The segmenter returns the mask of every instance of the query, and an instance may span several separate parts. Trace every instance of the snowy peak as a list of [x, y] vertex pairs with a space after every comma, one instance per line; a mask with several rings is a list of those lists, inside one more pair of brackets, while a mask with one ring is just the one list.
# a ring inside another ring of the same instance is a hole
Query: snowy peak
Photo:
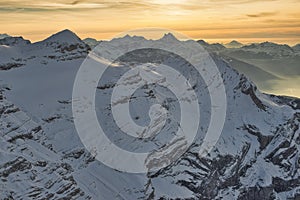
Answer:
[[127, 34], [121, 39], [127, 39], [128, 40], [140, 38], [138, 39], [146, 39], [144, 37], [140, 36], [132, 35], [134, 36], [132, 36], [128, 34]]
[[22, 37], [14, 37], [8, 36], [10, 37], [6, 37], [2, 39], [0, 39], [0, 45], [13, 46], [22, 46], [27, 45], [32, 43], [28, 40], [26, 40]]
[[37, 46], [37, 48], [33, 48], [33, 50], [39, 49], [40, 53], [38, 53], [38, 54], [51, 59], [60, 60], [68, 60], [80, 58], [85, 58], [90, 50], [90, 47], [81, 40], [76, 34], [71, 31], [67, 29], [64, 30], [59, 32], [40, 42], [35, 43], [34, 46]]
[[[126, 43], [126, 42], [131, 41], [137, 42], [141, 42], [148, 41], [142, 36], [138, 36], [134, 35], [132, 36], [128, 34], [125, 35], [125, 36], [117, 38], [112, 39], [111, 42], [117, 42], [122, 41]], [[105, 42], [109, 42], [111, 41], [107, 41]]]
[[285, 44], [278, 44], [271, 42], [265, 41], [267, 42], [264, 42], [256, 44], [255, 43], [248, 45], [244, 46], [243, 48], [247, 49], [248, 47], [248, 49], [255, 48], [271, 48], [275, 49], [276, 48], [287, 49], [291, 50], [291, 47]]
[[293, 48], [285, 44], [278, 44], [270, 42], [262, 42], [264, 43], [253, 44], [247, 45], [242, 47], [242, 49], [253, 51], [256, 51], [265, 52], [271, 55], [281, 56], [285, 56], [292, 55], [294, 52]]
[[64, 43], [73, 44], [82, 43], [82, 40], [73, 32], [67, 29], [64, 30], [59, 32], [51, 36], [45, 40], [43, 41], [48, 43], [51, 42]]
[[164, 34], [164, 36], [159, 40], [172, 41], [178, 41], [178, 39], [171, 33], [168, 33]]
[[210, 44], [203, 40], [199, 40], [196, 42], [203, 46], [206, 50], [211, 51], [217, 51], [224, 50], [226, 47], [219, 43], [216, 43]]
[[[24, 65], [25, 63], [34, 59], [39, 61], [35, 61], [43, 64], [52, 60], [61, 61], [85, 58], [90, 50], [90, 47], [81, 40], [76, 34], [71, 31], [66, 29], [55, 34], [42, 41], [30, 44], [32, 43], [28, 40], [25, 40], [21, 37], [7, 37], [3, 39], [0, 39], [0, 45], [3, 45], [3, 49], [4, 48], [2, 57], [1, 62], [5, 68], [12, 68], [9, 66], [19, 66], [20, 64]], [[15, 46], [18, 48], [10, 48], [10, 51], [7, 51], [5, 46]], [[15, 59], [21, 60], [23, 62], [15, 61]]]

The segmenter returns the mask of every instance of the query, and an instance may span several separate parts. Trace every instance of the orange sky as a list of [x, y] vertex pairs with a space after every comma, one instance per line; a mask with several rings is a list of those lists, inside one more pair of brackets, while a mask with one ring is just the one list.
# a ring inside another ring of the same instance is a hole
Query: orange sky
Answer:
[[154, 0], [112, 1], [108, 0], [104, 1], [88, 0], [14, 0], [6, 1], [0, 0], [0, 33], [7, 33], [11, 35], [21, 35], [28, 39], [35, 41], [43, 39], [52, 34], [66, 28], [70, 29], [77, 33], [81, 38], [92, 37], [99, 39], [108, 39], [121, 32], [130, 29], [149, 27], [159, 27], [173, 29], [196, 39], [204, 39], [210, 42], [225, 42], [235, 39], [246, 43], [250, 42], [271, 41], [293, 45], [300, 42], [300, 0]]

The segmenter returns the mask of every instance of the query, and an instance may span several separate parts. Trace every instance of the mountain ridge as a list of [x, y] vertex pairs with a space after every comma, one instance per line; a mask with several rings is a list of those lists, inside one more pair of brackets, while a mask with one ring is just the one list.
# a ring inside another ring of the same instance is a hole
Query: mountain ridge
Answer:
[[[283, 45], [269, 42], [265, 42], [247, 45], [239, 48], [227, 48], [221, 44], [217, 43], [210, 44], [202, 40], [196, 41], [203, 46], [209, 53], [214, 53], [224, 57], [227, 61], [234, 60], [249, 66], [254, 66], [253, 70], [249, 69], [242, 71], [253, 80], [257, 80], [262, 75], [255, 73], [262, 69], [263, 74], [272, 74], [273, 76], [280, 77], [280, 82], [278, 78], [265, 80], [260, 78], [256, 83], [260, 89], [266, 92], [281, 94], [278, 88], [282, 88], [289, 84], [284, 78], [296, 79], [293, 81], [293, 90], [298, 91], [296, 84], [297, 80], [294, 76], [299, 74], [298, 65], [300, 58], [300, 52], [297, 45], [292, 48], [287, 45]], [[29, 41], [21, 37], [8, 37], [4, 39], [0, 39], [0, 51], [3, 52], [3, 58], [0, 62], [2, 69], [11, 69], [17, 67], [23, 66], [25, 61], [37, 55], [42, 56], [48, 56], [55, 60], [65, 60], [75, 58], [85, 57], [90, 50], [94, 48], [102, 42], [106, 43], [107, 41], [88, 40], [81, 40], [73, 31], [66, 29], [56, 33], [41, 41], [29, 44]], [[146, 38], [127, 35], [119, 38], [115, 38], [115, 40], [127, 39], [129, 40], [133, 39], [137, 42], [142, 42], [147, 40]], [[20, 57], [22, 51], [27, 52], [28, 55], [26, 59]], [[295, 94], [287, 94], [288, 91], [283, 94], [295, 96]], [[241, 69], [235, 65], [232, 66], [239, 70]], [[18, 61], [12, 60], [11, 58], [17, 59]], [[68, 56], [62, 52], [67, 52]], [[173, 39], [177, 37], [172, 35]], [[79, 49], [80, 53], [76, 50]], [[43, 63], [48, 61], [44, 60]], [[9, 49], [6, 47], [12, 47]], [[59, 40], [59, 42], [54, 40]]]
[[[48, 37], [47, 38], [33, 43], [38, 43], [46, 40], [62, 40], [62, 41], [68, 38], [68, 40], [78, 41], [78, 38], [80, 41], [84, 41], [86, 39], [93, 40], [94, 42], [97, 41], [105, 41], [103, 40], [98, 40], [94, 38], [88, 37], [90, 38], [80, 39], [80, 37], [73, 31], [68, 29], [64, 29], [62, 30], [57, 32]], [[207, 43], [206, 41], [202, 40], [196, 40], [201, 44], [202, 41], [203, 43], [203, 45], [212, 45], [216, 44], [221, 45], [226, 47], [228, 45], [233, 45], [237, 47], [234, 48], [237, 48], [245, 46], [252, 46], [250, 45], [256, 46], [254, 45], [262, 46], [267, 44], [271, 44], [281, 46], [287, 46], [291, 48], [293, 48], [299, 46], [299, 44], [297, 44], [293, 46], [291, 46], [287, 44], [280, 44], [273, 42], [268, 42], [268, 41], [257, 43], [244, 44], [239, 42], [235, 40], [233, 40], [230, 42], [223, 45], [220, 43]], [[169, 37], [178, 40], [170, 31], [169, 33], [165, 33], [160, 39], [164, 38], [165, 37]], [[6, 36], [3, 38], [0, 37], [0, 40], [4, 39], [5, 37], [16, 37], [5, 34], [1, 34], [2, 36]], [[122, 37], [136, 37], [134, 36], [126, 35]], [[235, 45], [239, 45], [239, 47], [238, 47]], [[22, 36], [17, 36], [20, 37]], [[140, 36], [135, 36], [138, 37]]]

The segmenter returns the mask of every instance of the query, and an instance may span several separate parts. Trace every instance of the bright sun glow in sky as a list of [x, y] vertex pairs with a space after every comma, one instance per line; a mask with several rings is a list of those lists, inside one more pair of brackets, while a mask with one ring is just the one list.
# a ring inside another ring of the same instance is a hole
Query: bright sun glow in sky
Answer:
[[272, 41], [282, 43], [287, 43], [292, 45], [300, 42], [300, 0], [143, 0], [121, 1], [73, 0], [10, 0], [6, 1], [0, 0], [0, 33], [7, 33], [13, 35], [21, 35], [28, 39], [35, 41], [43, 39], [53, 33], [66, 28], [70, 29], [78, 34], [81, 38], [92, 37], [99, 39], [107, 39], [112, 37], [120, 32], [130, 29], [149, 27], [161, 27], [175, 30], [196, 39], [204, 39], [210, 42], [226, 42], [233, 39], [236, 39], [242, 42], [251, 42]]

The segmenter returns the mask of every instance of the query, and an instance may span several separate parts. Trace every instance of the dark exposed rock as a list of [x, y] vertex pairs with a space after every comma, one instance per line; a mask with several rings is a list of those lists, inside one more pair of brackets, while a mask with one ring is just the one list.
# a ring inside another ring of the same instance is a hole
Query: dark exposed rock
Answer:
[[241, 193], [238, 198], [240, 200], [275, 200], [275, 197], [273, 192], [273, 188], [271, 187], [250, 187]]
[[19, 171], [23, 171], [27, 169], [31, 169], [32, 165], [31, 163], [24, 158], [19, 157], [19, 158], [16, 159], [12, 161], [8, 162], [1, 166], [0, 165], [0, 169], [4, 169], [2, 170], [0, 172], [0, 177], [7, 177], [11, 174]]
[[1, 64], [0, 66], [0, 70], [9, 70], [15, 68], [21, 67], [25, 65], [26, 64], [20, 63], [8, 63], [4, 64]]
[[62, 117], [58, 115], [55, 116], [53, 116], [42, 120], [44, 121], [48, 123], [49, 123], [57, 119], [60, 119]]
[[112, 88], [116, 87], [115, 86], [115, 84], [109, 84], [111, 85], [106, 84], [104, 85], [98, 86], [97, 89], [101, 89], [102, 90]]
[[248, 125], [244, 125], [243, 129], [248, 131], [251, 134], [257, 137], [257, 139], [260, 144], [260, 150], [261, 150], [265, 149], [268, 144], [270, 143], [274, 136], [270, 135], [266, 136], [259, 132], [259, 129], [254, 125], [246, 124]]
[[281, 105], [288, 105], [294, 109], [296, 109], [294, 110], [300, 109], [300, 99], [296, 97], [280, 96], [273, 95], [269, 95], [272, 99], [272, 100]]
[[288, 191], [298, 186], [300, 186], [300, 180], [298, 177], [297, 179], [285, 180], [281, 178], [277, 177], [274, 177], [272, 180], [272, 185], [274, 186], [274, 190], [277, 192], [281, 192]]
[[6, 37], [2, 39], [0, 39], [0, 45], [14, 46], [19, 45], [27, 45], [32, 43], [28, 40], [26, 40], [22, 37]]
[[18, 139], [22, 139], [23, 140], [28, 139], [32, 139], [33, 137], [32, 133], [26, 133], [28, 134], [23, 134], [17, 135], [9, 139], [8, 142], [12, 143], [16, 141]]

